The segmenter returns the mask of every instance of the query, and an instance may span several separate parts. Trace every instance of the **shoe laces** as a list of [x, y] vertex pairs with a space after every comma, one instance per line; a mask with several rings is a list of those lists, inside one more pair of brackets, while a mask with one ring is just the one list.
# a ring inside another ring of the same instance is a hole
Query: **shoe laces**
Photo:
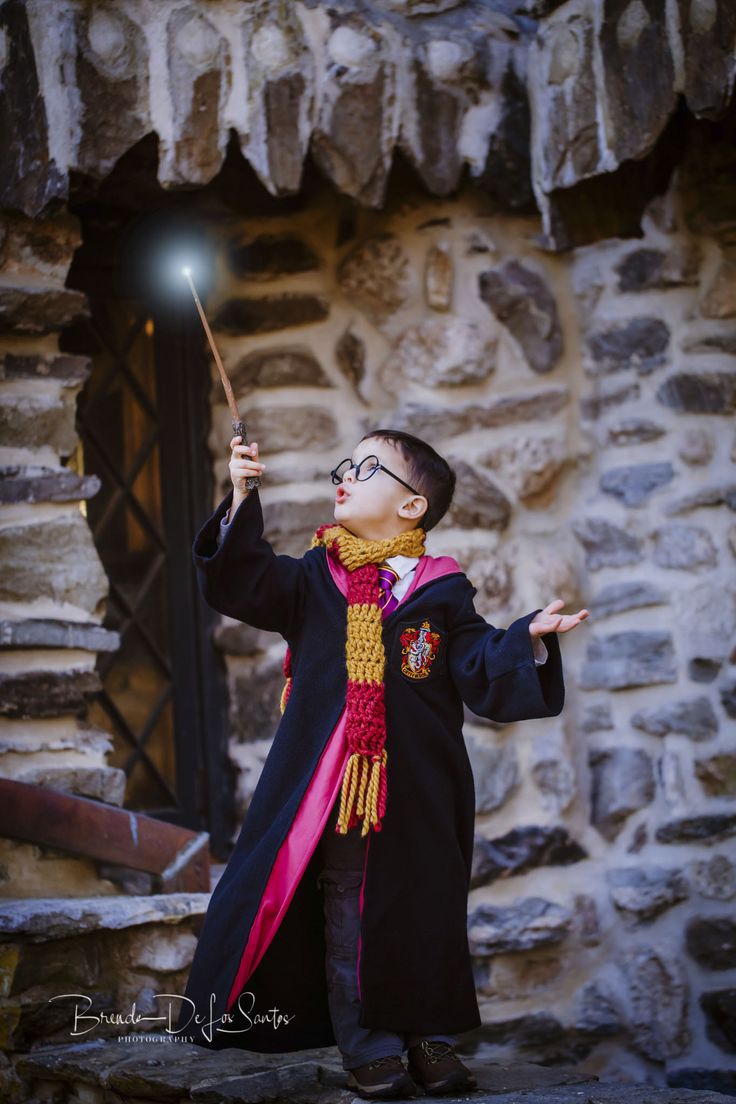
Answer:
[[449, 1057], [456, 1058], [454, 1048], [449, 1044], [443, 1041], [438, 1041], [423, 1040], [420, 1044], [430, 1062], [433, 1063], [444, 1057]]
[[398, 1057], [400, 1061], [400, 1056], [396, 1055], [389, 1056], [384, 1056], [377, 1059], [369, 1063], [368, 1064], [368, 1068], [375, 1068], [379, 1067], [384, 1063], [394, 1062]]

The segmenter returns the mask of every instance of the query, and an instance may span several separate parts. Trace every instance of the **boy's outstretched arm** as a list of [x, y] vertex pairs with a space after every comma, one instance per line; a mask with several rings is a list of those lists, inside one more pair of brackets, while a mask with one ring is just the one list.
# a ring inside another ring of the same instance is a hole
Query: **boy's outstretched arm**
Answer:
[[243, 495], [226, 527], [220, 523], [228, 517], [236, 490], [232, 488], [194, 538], [192, 551], [199, 587], [207, 603], [219, 612], [258, 628], [279, 633], [287, 639], [292, 637], [300, 618], [305, 589], [305, 570], [303, 559], [277, 553], [263, 536], [263, 517], [258, 487]]
[[448, 642], [448, 660], [451, 676], [466, 706], [475, 714], [502, 723], [559, 715], [563, 709], [565, 692], [559, 643], [555, 632], [546, 633], [543, 638], [548, 654], [547, 662], [537, 665], [529, 624], [540, 610], [535, 610], [516, 620], [506, 629], [496, 628], [490, 624], [476, 611], [473, 600], [476, 589], [470, 585], [466, 597], [453, 622]]

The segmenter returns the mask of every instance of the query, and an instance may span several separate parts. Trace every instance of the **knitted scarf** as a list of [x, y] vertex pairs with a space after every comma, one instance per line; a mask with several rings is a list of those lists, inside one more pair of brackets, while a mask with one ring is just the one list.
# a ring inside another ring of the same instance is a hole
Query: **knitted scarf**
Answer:
[[[370, 828], [381, 831], [381, 817], [385, 814], [387, 790], [386, 777], [387, 760], [384, 697], [384, 675], [385, 655], [382, 636], [383, 615], [379, 602], [378, 565], [388, 558], [397, 555], [422, 556], [425, 550], [425, 530], [419, 527], [390, 538], [372, 541], [359, 537], [340, 524], [321, 525], [313, 536], [310, 547], [326, 546], [327, 554], [348, 570], [346, 659], [347, 663], [347, 703], [346, 734], [350, 755], [343, 778], [336, 832], [345, 834], [363, 818], [361, 835], [366, 836]], [[282, 669], [287, 681], [281, 695], [280, 708], [283, 715], [292, 687], [291, 654], [288, 648]]]

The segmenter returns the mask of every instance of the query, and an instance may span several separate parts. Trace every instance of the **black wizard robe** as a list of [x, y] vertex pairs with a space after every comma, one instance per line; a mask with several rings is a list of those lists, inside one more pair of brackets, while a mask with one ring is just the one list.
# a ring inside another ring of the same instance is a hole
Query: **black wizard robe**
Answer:
[[[291, 648], [293, 685], [230, 859], [213, 892], [199, 937], [176, 1029], [182, 1037], [208, 1047], [277, 1052], [335, 1045], [327, 1000], [323, 900], [317, 877], [321, 868], [318, 841], [339, 790], [348, 753], [345, 737], [346, 697], [347, 572], [320, 546], [297, 557], [276, 553], [264, 535], [261, 503], [257, 487], [240, 504], [218, 548], [220, 522], [232, 504], [231, 490], [198, 532], [192, 547], [199, 585], [207, 604], [227, 616], [282, 635]], [[475, 785], [463, 736], [463, 701], [474, 714], [502, 723], [559, 715], [565, 700], [558, 634], [546, 633], [547, 662], [536, 666], [528, 625], [538, 609], [499, 629], [490, 624], [474, 609], [475, 588], [452, 557], [420, 556], [410, 588], [384, 620], [387, 796], [381, 831], [369, 830], [360, 898], [360, 937], [356, 970], [363, 1026], [418, 1034], [461, 1033], [481, 1025], [466, 928], [475, 820]]]

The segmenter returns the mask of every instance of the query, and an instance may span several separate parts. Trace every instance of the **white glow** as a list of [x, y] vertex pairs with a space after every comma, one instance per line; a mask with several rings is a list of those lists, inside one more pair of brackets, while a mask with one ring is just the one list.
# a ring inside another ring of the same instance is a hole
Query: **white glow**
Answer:
[[208, 279], [211, 268], [211, 259], [204, 250], [195, 243], [185, 239], [178, 244], [173, 243], [161, 249], [156, 263], [161, 283], [173, 297], [180, 299], [182, 295], [189, 299], [192, 284], [196, 285], [198, 290], [206, 292], [209, 286]]

